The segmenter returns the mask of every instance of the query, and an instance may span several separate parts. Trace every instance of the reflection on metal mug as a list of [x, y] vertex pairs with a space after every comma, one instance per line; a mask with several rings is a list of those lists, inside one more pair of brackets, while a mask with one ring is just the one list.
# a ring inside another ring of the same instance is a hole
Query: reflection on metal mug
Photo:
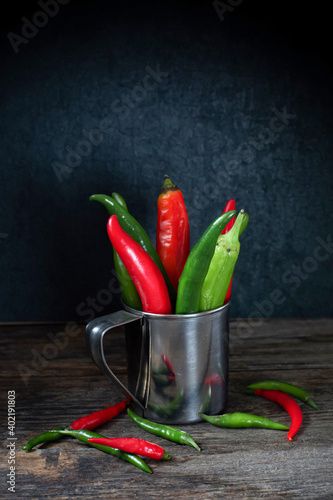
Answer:
[[[147, 313], [124, 306], [123, 310], [95, 319], [88, 324], [86, 330], [87, 342], [92, 358], [102, 371], [132, 400], [136, 411], [147, 419], [171, 424], [196, 422], [201, 420], [197, 413], [219, 414], [227, 402], [228, 378], [229, 310], [229, 303], [219, 308], [208, 312], [184, 315], [163, 315]], [[107, 364], [104, 353], [103, 339], [105, 334], [112, 333], [112, 328], [125, 325], [125, 333], [128, 368], [128, 389], [121, 383]]]

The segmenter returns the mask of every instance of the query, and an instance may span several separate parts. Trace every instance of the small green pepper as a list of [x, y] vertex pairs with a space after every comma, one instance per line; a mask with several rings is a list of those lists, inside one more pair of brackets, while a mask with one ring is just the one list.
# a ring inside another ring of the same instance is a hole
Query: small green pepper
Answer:
[[217, 239], [222, 230], [235, 214], [235, 211], [229, 211], [216, 219], [206, 230], [199, 241], [191, 251], [188, 257], [179, 281], [176, 306], [176, 314], [188, 314], [199, 312], [201, 290], [215, 249]]
[[228, 233], [218, 236], [214, 254], [212, 258], [202, 286], [200, 300], [200, 311], [207, 311], [215, 309], [223, 305], [234, 270], [240, 249], [239, 236], [246, 227], [248, 220], [248, 214], [241, 210], [236, 220], [234, 225]]
[[199, 416], [203, 419], [215, 426], [229, 428], [263, 428], [277, 430], [289, 430], [289, 427], [266, 418], [251, 414], [238, 412], [229, 414], [217, 415], [211, 416], [200, 413]]
[[138, 416], [128, 408], [127, 412], [130, 418], [141, 428], [152, 434], [156, 435], [179, 444], [192, 446], [200, 451], [199, 447], [192, 437], [187, 433], [176, 428], [171, 426], [155, 423]]

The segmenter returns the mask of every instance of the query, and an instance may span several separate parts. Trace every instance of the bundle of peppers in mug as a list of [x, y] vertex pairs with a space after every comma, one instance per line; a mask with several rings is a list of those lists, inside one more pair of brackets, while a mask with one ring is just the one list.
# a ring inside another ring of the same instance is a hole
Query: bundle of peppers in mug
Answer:
[[113, 247], [115, 268], [121, 291], [123, 302], [131, 308], [157, 314], [191, 314], [210, 310], [223, 306], [230, 298], [233, 273], [240, 249], [239, 237], [247, 226], [249, 217], [242, 209], [236, 219], [235, 200], [229, 200], [221, 215], [210, 224], [197, 243], [190, 252], [190, 233], [188, 216], [182, 193], [178, 187], [172, 183], [167, 174], [157, 202], [158, 203], [156, 250], [151, 242], [146, 232], [138, 222], [129, 212], [124, 198], [118, 192], [111, 195], [95, 194], [88, 199], [103, 203], [110, 217], [107, 224], [107, 232]]

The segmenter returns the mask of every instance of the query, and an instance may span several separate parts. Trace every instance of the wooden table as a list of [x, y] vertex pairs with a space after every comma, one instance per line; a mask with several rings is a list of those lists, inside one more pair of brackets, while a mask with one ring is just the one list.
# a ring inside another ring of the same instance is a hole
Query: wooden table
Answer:
[[[214, 427], [204, 422], [180, 427], [190, 432], [202, 448], [201, 453], [187, 446], [180, 446], [145, 433], [134, 425], [125, 412], [100, 428], [99, 432], [107, 435], [132, 436], [150, 439], [166, 448], [173, 458], [167, 462], [149, 462], [154, 474], [150, 475], [121, 460], [90, 448], [75, 440], [69, 439], [43, 445], [27, 454], [18, 447], [36, 434], [59, 425], [66, 425], [78, 417], [117, 402], [122, 397], [90, 359], [85, 345], [84, 326], [72, 327], [71, 336], [62, 335], [63, 346], [51, 349], [51, 337], [65, 328], [63, 324], [9, 324], [1, 326], [1, 384], [2, 406], [6, 411], [3, 420], [6, 426], [7, 391], [15, 391], [16, 403], [16, 444], [15, 459], [16, 489], [11, 498], [113, 498], [214, 499], [227, 497], [240, 498], [333, 498], [333, 476], [332, 445], [333, 437], [332, 406], [333, 358], [332, 341], [333, 319], [269, 319], [253, 328], [249, 335], [245, 335], [240, 321], [231, 321], [231, 342], [229, 396], [228, 412], [241, 411], [259, 414], [286, 424], [290, 421], [284, 410], [276, 404], [255, 396], [246, 396], [241, 390], [251, 382], [268, 379], [282, 380], [307, 388], [319, 406], [319, 412], [300, 402], [304, 417], [302, 427], [292, 443], [288, 441], [285, 432], [256, 429], [231, 430]], [[126, 367], [123, 336], [120, 331], [112, 361], [122, 381], [126, 383]], [[6, 475], [9, 471], [8, 431], [5, 427], [2, 442], [2, 498], [7, 497]]]

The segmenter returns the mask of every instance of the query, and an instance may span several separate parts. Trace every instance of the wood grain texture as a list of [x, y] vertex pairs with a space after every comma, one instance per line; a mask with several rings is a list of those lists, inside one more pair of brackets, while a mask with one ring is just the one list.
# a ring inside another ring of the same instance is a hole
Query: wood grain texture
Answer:
[[[231, 321], [231, 341], [229, 399], [227, 411], [242, 411], [259, 414], [285, 424], [291, 420], [281, 407], [263, 399], [243, 394], [242, 389], [251, 382], [268, 379], [277, 379], [300, 385], [308, 390], [319, 407], [319, 412], [300, 402], [304, 417], [302, 427], [292, 443], [288, 441], [284, 432], [255, 429], [230, 430], [217, 428], [205, 423], [177, 426], [190, 432], [202, 448], [201, 453], [187, 446], [180, 446], [145, 433], [135, 426], [125, 413], [98, 429], [100, 433], [110, 436], [133, 436], [151, 440], [164, 447], [172, 457], [171, 461], [161, 463], [147, 460], [154, 473], [149, 475], [114, 457], [102, 453], [70, 438], [44, 445], [27, 454], [18, 448], [36, 434], [52, 427], [68, 424], [78, 417], [117, 402], [122, 397], [89, 358], [85, 343], [83, 325], [80, 334], [70, 339], [67, 346], [58, 350], [58, 354], [24, 383], [18, 370], [18, 365], [30, 367], [33, 354], [47, 352], [44, 346], [50, 343], [49, 333], [54, 334], [62, 330], [59, 325], [1, 325], [1, 407], [6, 408], [7, 390], [16, 390], [16, 434], [17, 438], [16, 461], [17, 478], [15, 498], [110, 498], [114, 499], [155, 498], [173, 499], [178, 498], [204, 499], [229, 498], [330, 498], [333, 494], [333, 421], [332, 417], [333, 345], [332, 339], [333, 319], [303, 320], [271, 319], [254, 328], [249, 337], [240, 339], [239, 327], [243, 320]], [[120, 330], [113, 342], [112, 363], [121, 380], [126, 383], [126, 366], [123, 337]], [[8, 473], [6, 442], [8, 434], [5, 427], [2, 437], [1, 460], [2, 478]]]

